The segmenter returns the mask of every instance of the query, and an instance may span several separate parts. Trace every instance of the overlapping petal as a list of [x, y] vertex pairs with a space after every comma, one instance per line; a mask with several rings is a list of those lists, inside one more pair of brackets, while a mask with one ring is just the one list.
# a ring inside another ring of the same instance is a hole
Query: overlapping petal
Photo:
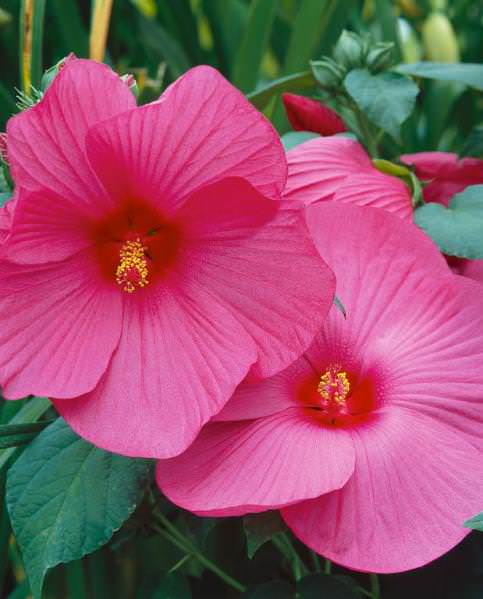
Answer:
[[345, 484], [354, 469], [354, 453], [349, 433], [322, 428], [316, 423], [302, 415], [300, 409], [292, 408], [275, 415], [251, 421], [209, 424], [186, 452], [177, 458], [159, 462], [157, 470], [157, 481], [163, 492], [175, 503], [200, 514], [222, 516], [256, 512], [283, 506], [339, 488]]
[[412, 214], [411, 194], [408, 186], [400, 179], [382, 173], [373, 167], [371, 161], [360, 144], [354, 140], [340, 137], [331, 137], [311, 140], [295, 147], [287, 153], [289, 175], [284, 193], [284, 199], [299, 201], [307, 205], [324, 201], [337, 201], [384, 209], [393, 212], [402, 218], [409, 219]]
[[233, 313], [235, 317], [250, 334], [257, 344], [259, 357], [254, 373], [261, 376], [270, 376], [288, 365], [307, 348], [325, 318], [332, 303], [335, 285], [333, 274], [321, 259], [307, 233], [303, 213], [299, 208], [266, 200], [243, 180], [231, 179], [205, 188], [194, 194], [177, 216], [183, 222], [190, 223], [189, 251], [193, 261], [192, 271], [198, 280]]
[[38, 266], [23, 266], [4, 261], [0, 265], [0, 377], [4, 396], [10, 399], [23, 397], [30, 394], [68, 398], [77, 396], [94, 388], [104, 372], [119, 339], [122, 308], [119, 293], [101, 282], [95, 263], [89, 251], [79, 253], [66, 261]]
[[54, 401], [57, 410], [80, 435], [99, 446], [124, 455], [165, 458], [178, 454], [190, 444], [205, 422], [222, 407], [257, 357], [255, 344], [230, 313], [210, 297], [206, 291], [196, 286], [189, 289], [174, 274], [170, 285], [141, 298], [131, 297], [125, 302], [121, 340], [107, 371], [96, 388], [91, 393], [74, 399]]
[[400, 160], [415, 167], [416, 175], [422, 180], [429, 183], [423, 188], [424, 199], [429, 202], [436, 202], [447, 205], [452, 196], [462, 191], [469, 185], [483, 184], [483, 160], [475, 158], [467, 158], [459, 159], [456, 154], [444, 152], [423, 152], [419, 153], [402, 155]]
[[88, 164], [85, 153], [85, 140], [87, 132], [95, 123], [135, 107], [135, 99], [125, 83], [106, 65], [81, 59], [72, 59], [67, 62], [46, 92], [43, 100], [33, 107], [10, 119], [7, 126], [9, 163], [16, 186], [32, 190], [48, 188], [65, 197], [74, 197], [80, 202], [103, 193]]
[[404, 409], [384, 410], [377, 427], [353, 432], [356, 455], [356, 466], [353, 475], [342, 490], [282, 509], [282, 516], [294, 533], [311, 548], [337, 563], [356, 570], [385, 573], [409, 570], [423, 565], [448, 551], [470, 532], [463, 527], [463, 522], [481, 510], [481, 489], [478, 483], [483, 475], [483, 460], [479, 451], [455, 430], [423, 414]]
[[92, 166], [108, 190], [119, 198], [132, 193], [138, 197], [155, 199], [168, 211], [180, 205], [191, 193], [199, 188], [227, 177], [236, 176], [244, 178], [268, 198], [277, 199], [285, 183], [286, 163], [280, 141], [268, 121], [249, 104], [247, 100], [214, 69], [205, 66], [192, 69], [168, 88], [159, 101], [112, 119], [94, 128], [89, 135], [87, 145]]

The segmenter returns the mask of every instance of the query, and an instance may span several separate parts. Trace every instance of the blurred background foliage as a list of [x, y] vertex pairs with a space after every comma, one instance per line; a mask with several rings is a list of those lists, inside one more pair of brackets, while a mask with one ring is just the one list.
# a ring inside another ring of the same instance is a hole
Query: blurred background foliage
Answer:
[[[483, 1], [474, 0], [113, 0], [0, 0], [0, 131], [4, 130], [7, 119], [16, 112], [16, 89], [30, 93], [30, 84], [40, 89], [42, 72], [73, 51], [78, 56], [103, 59], [121, 74], [134, 73], [141, 103], [156, 99], [165, 86], [196, 64], [209, 64], [217, 68], [261, 108], [282, 134], [289, 130], [278, 92], [287, 90], [315, 97], [318, 93], [308, 63], [330, 53], [343, 29], [371, 35], [374, 41], [394, 42], [396, 61], [409, 63], [424, 60], [449, 63], [462, 62], [483, 63]], [[483, 595], [483, 537], [475, 532], [449, 554], [418, 571], [379, 577], [380, 590], [365, 576], [333, 566], [331, 571], [295, 539], [287, 540], [287, 532], [258, 523], [255, 534], [275, 541], [264, 543], [251, 559], [247, 554], [247, 532], [253, 524], [245, 519], [202, 520], [175, 509], [156, 496], [164, 513], [203, 554], [249, 588], [243, 597], [254, 599], [352, 599], [367, 597], [390, 599], [481, 599]], [[86, 557], [55, 568], [47, 579], [44, 592], [46, 599], [124, 598], [147, 599], [231, 598], [241, 595], [197, 559], [193, 548], [187, 551], [175, 546], [153, 526], [153, 489], [107, 546]], [[403, 127], [402, 142], [394, 151], [386, 140], [383, 150], [390, 159], [399, 153], [432, 150], [460, 151], [473, 128], [483, 121], [483, 95], [459, 83], [423, 79], [415, 110]], [[0, 597], [23, 599], [31, 595], [20, 553], [11, 531], [6, 506], [0, 503]], [[25, 71], [25, 10], [33, 7], [31, 68]], [[23, 449], [0, 449], [0, 490], [3, 497], [6, 469]], [[24, 402], [5, 402], [0, 399], [0, 424], [12, 421]], [[55, 418], [55, 413], [44, 406], [41, 418]]]

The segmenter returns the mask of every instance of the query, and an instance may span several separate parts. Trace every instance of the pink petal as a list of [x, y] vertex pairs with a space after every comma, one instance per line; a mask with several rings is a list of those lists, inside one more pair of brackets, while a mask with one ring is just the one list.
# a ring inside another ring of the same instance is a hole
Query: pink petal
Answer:
[[411, 193], [407, 185], [400, 179], [374, 171], [353, 175], [348, 177], [337, 190], [334, 196], [334, 201], [356, 204], [362, 206], [367, 206], [384, 209], [395, 214], [401, 218], [406, 219], [412, 219], [413, 211], [411, 197]]
[[317, 201], [331, 200], [347, 176], [375, 170], [367, 154], [359, 143], [351, 139], [340, 137], [315, 138], [299, 145], [287, 152], [288, 170], [288, 178], [284, 193], [284, 199], [301, 201], [305, 204], [310, 204]]
[[20, 189], [11, 226], [11, 235], [6, 246], [7, 255], [10, 260], [21, 263], [39, 264], [45, 262], [62, 260], [92, 245], [93, 241], [88, 234], [90, 224], [98, 217], [107, 212], [111, 204], [109, 197], [95, 198], [91, 196], [82, 202], [70, 196], [65, 198], [48, 189], [31, 192]]
[[0, 209], [0, 243], [3, 243], [7, 237], [9, 235], [16, 203], [16, 195], [8, 200]]
[[213, 68], [202, 66], [189, 71], [166, 90], [159, 101], [110, 120], [98, 126], [89, 134], [88, 147], [92, 165], [107, 188], [117, 195], [134, 194], [145, 199], [156, 199], [166, 207], [178, 205], [197, 188], [230, 176], [238, 176], [246, 179], [264, 195], [277, 200], [286, 179], [286, 160], [280, 141], [270, 123], [232, 86]]
[[341, 118], [335, 111], [318, 101], [299, 95], [288, 93], [283, 93], [282, 98], [288, 119], [294, 130], [316, 132], [323, 136], [328, 136], [347, 131], [344, 121]]
[[78, 200], [84, 200], [91, 195], [96, 196], [100, 195], [99, 185], [86, 160], [84, 148], [86, 132], [97, 122], [134, 107], [135, 99], [125, 83], [107, 66], [93, 61], [70, 59], [63, 67], [41, 101], [34, 107], [10, 119], [7, 129], [8, 139], [8, 155], [13, 177], [17, 185], [29, 189], [50, 188], [65, 197], [75, 196]]
[[266, 200], [247, 183], [239, 179], [230, 179], [200, 190], [191, 197], [177, 216], [181, 222], [190, 223], [190, 251], [193, 272], [200, 283], [225, 305], [256, 342], [259, 356], [255, 374], [264, 377], [274, 374], [287, 366], [307, 348], [325, 318], [332, 303], [334, 291], [334, 276], [319, 256], [308, 235], [302, 211], [288, 204]]
[[353, 433], [356, 455], [356, 464], [353, 476], [341, 490], [282, 509], [282, 516], [292, 530], [306, 545], [337, 563], [355, 570], [385, 573], [404, 571], [422, 566], [448, 551], [470, 532], [463, 527], [463, 522], [481, 510], [481, 482], [483, 474], [482, 454], [453, 429], [421, 414], [409, 410], [395, 409], [382, 413], [380, 420], [371, 427]]
[[253, 421], [209, 424], [185, 453], [174, 459], [158, 462], [157, 481], [161, 489], [174, 503], [197, 513], [220, 516], [237, 515], [280, 507], [342, 487], [353, 472], [354, 466], [354, 455], [350, 435], [344, 431], [328, 429], [301, 415], [300, 410], [290, 409], [278, 414]]
[[402, 162], [415, 166], [416, 174], [421, 180], [430, 182], [423, 189], [424, 199], [428, 202], [437, 202], [447, 205], [452, 196], [462, 191], [468, 186], [483, 183], [483, 160], [475, 158], [466, 158], [459, 160], [457, 154], [442, 152], [423, 152], [421, 153], [402, 155], [400, 158]]
[[420, 294], [417, 307], [413, 305], [411, 321], [403, 328], [395, 325], [388, 334], [392, 337], [391, 341], [396, 347], [390, 352], [393, 363], [391, 401], [395, 404], [415, 409], [451, 426], [483, 451], [483, 439], [481, 433], [483, 425], [483, 296], [481, 284], [461, 276], [453, 275], [447, 280], [434, 279], [432, 283], [433, 293], [424, 300]]
[[19, 266], [3, 260], [0, 267], [0, 380], [4, 395], [9, 398], [18, 398], [31, 394], [67, 398], [74, 397], [90, 390], [96, 385], [106, 368], [119, 339], [121, 320], [121, 303], [118, 290], [108, 288], [100, 281], [94, 257], [89, 253], [83, 252], [64, 262], [39, 266]]
[[74, 400], [54, 402], [58, 411], [79, 434], [99, 447], [124, 455], [166, 458], [179, 454], [191, 443], [203, 425], [223, 406], [256, 358], [256, 351], [253, 341], [227, 311], [202, 289], [194, 285], [188, 290], [185, 282], [179, 280], [158, 290], [134, 297], [135, 293], [126, 299], [124, 322], [121, 339], [107, 372], [94, 391]]
[[300, 407], [294, 391], [298, 384], [312, 374], [313, 370], [306, 358], [302, 356], [284, 370], [273, 376], [260, 380], [252, 381], [246, 380], [240, 384], [229, 401], [224, 407], [212, 420], [218, 421], [232, 421], [253, 419], [272, 415], [291, 407]]

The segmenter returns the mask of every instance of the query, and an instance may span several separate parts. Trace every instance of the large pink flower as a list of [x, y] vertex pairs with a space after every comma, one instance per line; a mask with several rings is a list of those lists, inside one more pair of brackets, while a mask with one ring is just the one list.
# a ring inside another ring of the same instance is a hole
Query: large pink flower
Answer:
[[70, 60], [37, 106], [13, 118], [8, 125], [8, 156], [18, 191], [11, 234], [2, 248], [6, 258], [0, 265], [0, 379], [5, 397], [16, 398], [31, 393], [52, 397], [56, 407], [77, 432], [99, 446], [124, 454], [167, 457], [183, 451], [206, 421], [221, 409], [250, 368], [254, 376], [268, 376], [285, 367], [309, 345], [330, 307], [334, 289], [333, 276], [314, 248], [299, 210], [277, 200], [285, 181], [285, 156], [273, 128], [235, 89], [210, 67], [194, 68], [170, 87], [157, 102], [137, 109], [128, 87], [108, 67], [91, 61]]
[[287, 153], [288, 169], [288, 179], [284, 194], [284, 199], [300, 201], [307, 205], [322, 201], [333, 201], [380, 208], [393, 212], [404, 219], [412, 218], [411, 194], [408, 186], [400, 179], [383, 173], [376, 169], [362, 146], [354, 140], [341, 137], [327, 137], [314, 139], [297, 146]]
[[460, 160], [456, 154], [444, 152], [424, 152], [420, 153], [401, 155], [401, 161], [414, 166], [416, 174], [421, 180], [430, 182], [424, 188], [423, 192], [425, 201], [436, 202], [447, 205], [452, 196], [462, 191], [468, 186], [483, 183], [483, 160], [475, 158], [465, 158]]
[[320, 251], [337, 274], [337, 293], [348, 312], [346, 320], [335, 306], [309, 350], [285, 371], [263, 381], [243, 383], [229, 403], [183, 455], [158, 463], [157, 478], [160, 488], [173, 502], [196, 513], [223, 516], [281, 508], [283, 518], [298, 537], [316, 551], [344, 566], [364, 571], [393, 572], [419, 567], [447, 551], [469, 532], [462, 523], [481, 509], [483, 469], [483, 294], [478, 283], [452, 274], [436, 247], [420, 230], [382, 210], [332, 204], [309, 206], [308, 223]]

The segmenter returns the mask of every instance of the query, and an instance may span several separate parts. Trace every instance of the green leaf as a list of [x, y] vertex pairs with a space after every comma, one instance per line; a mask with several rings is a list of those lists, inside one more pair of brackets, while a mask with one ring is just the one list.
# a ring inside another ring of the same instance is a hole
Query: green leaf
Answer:
[[285, 150], [287, 151], [296, 146], [312, 139], [320, 137], [320, 135], [316, 133], [303, 131], [292, 131], [283, 135], [281, 139], [283, 145]]
[[243, 599], [295, 599], [295, 595], [293, 589], [289, 583], [281, 580], [277, 580], [265, 583], [264, 583], [257, 587], [246, 592], [242, 595]]
[[483, 512], [481, 513], [466, 521], [465, 521], [463, 525], [468, 528], [479, 531], [483, 532]]
[[446, 63], [424, 62], [400, 65], [396, 67], [398, 73], [436, 80], [453, 81], [463, 83], [480, 91], [483, 91], [483, 65], [470, 63]]
[[112, 454], [97, 448], [79, 438], [61, 418], [39, 434], [10, 469], [8, 473], [6, 499], [13, 530], [22, 553], [34, 598], [40, 599], [43, 582], [47, 570], [58, 564], [79, 559], [104, 545], [135, 509], [144, 492], [144, 487], [150, 467], [150, 462], [146, 460], [136, 460]]
[[[51, 404], [47, 398], [35, 397], [27, 401], [27, 402], [10, 421], [9, 424], [21, 424], [35, 421], [47, 411]], [[15, 452], [15, 446], [7, 449], [0, 449], [0, 471], [6, 465]]]
[[277, 0], [252, 0], [248, 21], [236, 58], [233, 68], [232, 82], [243, 91], [247, 92], [254, 89], [258, 80], [258, 76], [262, 59], [267, 47], [277, 5]]
[[273, 81], [257, 90], [248, 94], [247, 97], [252, 103], [256, 107], [260, 110], [266, 107], [272, 98], [280, 93], [313, 88], [315, 85], [315, 79], [310, 71], [305, 71], [300, 73], [296, 73]]
[[472, 259], [483, 259], [483, 185], [469, 186], [462, 192], [452, 197], [447, 208], [439, 203], [428, 203], [416, 210], [414, 216], [416, 224], [426, 232], [436, 243], [443, 252], [449, 255]]
[[256, 552], [263, 544], [272, 539], [274, 535], [285, 530], [285, 528], [278, 511], [268, 511], [258, 514], [248, 515], [243, 518], [243, 524], [247, 542], [247, 553], [249, 558], [252, 559]]
[[413, 111], [419, 90], [416, 84], [408, 77], [395, 73], [387, 72], [374, 75], [365, 69], [357, 69], [350, 72], [344, 80], [344, 86], [361, 111], [368, 117], [371, 122], [392, 136], [396, 141], [400, 142], [400, 128]]
[[19, 446], [27, 444], [42, 430], [51, 424], [55, 420], [45, 420], [45, 421], [22, 424], [0, 425], [0, 449]]
[[297, 584], [297, 595], [299, 599], [321, 599], [323, 596], [331, 599], [362, 599], [362, 595], [358, 592], [356, 583], [346, 576], [336, 576], [319, 573], [317, 574], [309, 575], [301, 579]]

